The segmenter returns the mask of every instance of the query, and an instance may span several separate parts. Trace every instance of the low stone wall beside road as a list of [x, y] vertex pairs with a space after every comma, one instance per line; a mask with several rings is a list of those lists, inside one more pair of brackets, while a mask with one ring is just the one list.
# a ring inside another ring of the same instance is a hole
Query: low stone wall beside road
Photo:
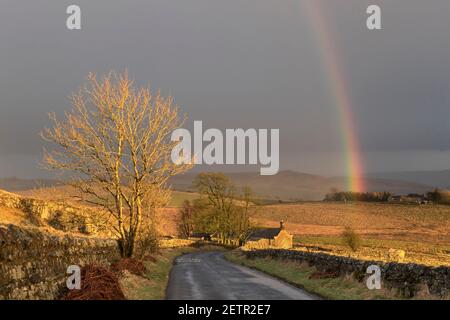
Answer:
[[376, 265], [380, 267], [381, 271], [382, 286], [396, 289], [406, 297], [412, 297], [419, 291], [425, 288], [432, 294], [441, 297], [446, 297], [450, 296], [450, 267], [432, 267], [415, 264], [406, 264], [393, 262], [387, 263], [376, 261], [367, 261], [321, 253], [306, 252], [293, 250], [271, 249], [263, 250], [244, 251], [248, 258], [259, 258], [268, 257], [292, 260], [302, 262], [306, 262], [320, 271], [324, 271], [336, 273], [340, 275], [353, 274], [358, 280], [363, 281], [369, 274], [366, 273], [368, 266], [372, 265]]
[[119, 254], [116, 241], [108, 239], [100, 239], [84, 237], [58, 236], [43, 232], [37, 229], [23, 228], [12, 225], [0, 225], [0, 300], [5, 299], [57, 299], [64, 285], [68, 275], [66, 274], [68, 266], [73, 265], [81, 266], [92, 263], [106, 265], [119, 258]]

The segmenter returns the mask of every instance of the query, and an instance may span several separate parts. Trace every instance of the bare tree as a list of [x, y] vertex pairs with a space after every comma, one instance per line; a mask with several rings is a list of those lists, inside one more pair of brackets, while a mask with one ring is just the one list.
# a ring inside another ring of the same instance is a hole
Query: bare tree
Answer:
[[223, 243], [230, 241], [234, 212], [235, 206], [233, 205], [235, 193], [235, 188], [226, 176], [221, 173], [199, 173], [195, 179], [193, 184], [196, 187], [200, 194], [205, 195], [213, 209], [212, 211], [214, 219], [213, 220], [213, 224], [217, 234]]
[[235, 186], [228, 177], [221, 173], [200, 173], [193, 182], [200, 194], [204, 195], [212, 208], [210, 211], [213, 218], [212, 223], [215, 232], [223, 243], [240, 242], [245, 242], [250, 227], [249, 218], [249, 209], [251, 202], [252, 190], [248, 187], [243, 187], [241, 196], [237, 191]]
[[251, 204], [252, 206], [253, 192], [249, 186], [244, 186], [242, 189], [242, 197], [241, 195], [242, 206], [239, 215], [238, 235], [240, 244], [244, 244], [246, 242], [250, 232], [250, 218], [249, 211]]
[[133, 81], [129, 79], [126, 72], [119, 75], [113, 72], [98, 81], [94, 74], [90, 74], [88, 83], [77, 93], [72, 95], [71, 99], [73, 107], [71, 111], [66, 113], [63, 121], [57, 120], [55, 114], [49, 115], [53, 122], [53, 129], [45, 128], [41, 135], [44, 139], [57, 145], [52, 151], [45, 151], [44, 161], [50, 169], [59, 169], [69, 172], [71, 184], [86, 194], [85, 201], [105, 208], [114, 218], [115, 222], [112, 226], [118, 238], [120, 252], [123, 257], [129, 257], [133, 255], [135, 244], [145, 218], [153, 217], [154, 210], [166, 202], [170, 191], [167, 187], [167, 181], [169, 177], [187, 170], [190, 166], [182, 164], [174, 164], [171, 160], [171, 151], [177, 142], [172, 142], [170, 138], [172, 131], [181, 126], [185, 120], [179, 117], [178, 107], [174, 106], [172, 97], [162, 97], [159, 92], [152, 96], [149, 88], [135, 89]]
[[182, 205], [182, 207], [180, 210], [180, 218], [179, 229], [181, 236], [185, 238], [189, 238], [192, 235], [194, 227], [194, 208], [190, 201], [189, 200], [185, 200]]

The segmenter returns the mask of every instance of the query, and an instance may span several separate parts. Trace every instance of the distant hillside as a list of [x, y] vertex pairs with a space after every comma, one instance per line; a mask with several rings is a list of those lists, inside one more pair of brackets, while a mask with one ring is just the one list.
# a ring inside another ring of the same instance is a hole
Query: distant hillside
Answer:
[[[277, 175], [271, 176], [262, 176], [257, 172], [245, 172], [225, 173], [239, 187], [246, 185], [250, 186], [259, 198], [271, 200], [298, 201], [299, 200], [322, 200], [325, 194], [334, 189], [343, 191], [346, 190], [346, 177], [328, 177], [303, 173], [294, 171], [280, 171]], [[446, 175], [432, 172], [428, 172], [428, 174], [417, 172], [417, 174], [409, 173], [379, 174], [368, 175], [365, 179], [366, 191], [388, 191], [395, 194], [418, 193], [424, 193], [431, 190], [436, 187], [445, 188]], [[49, 188], [60, 185], [56, 180], [7, 178], [4, 178], [0, 180], [0, 189], [7, 190], [13, 192], [43, 188]], [[174, 190], [183, 191], [195, 192], [192, 183], [197, 173], [190, 172], [185, 174], [176, 176], [171, 179], [170, 183]], [[450, 179], [450, 171], [443, 171], [448, 174]]]
[[29, 190], [30, 189], [51, 187], [59, 184], [57, 180], [45, 179], [22, 179], [15, 177], [10, 177], [6, 178], [0, 178], [0, 189], [11, 191]]
[[[265, 199], [278, 200], [322, 200], [325, 194], [334, 188], [340, 190], [346, 190], [346, 177], [327, 177], [291, 171], [280, 171], [277, 175], [271, 176], [262, 176], [257, 172], [225, 173], [238, 186], [249, 185], [258, 196]], [[413, 193], [423, 193], [431, 190], [432, 186], [418, 183], [387, 179], [371, 178], [365, 178], [365, 184], [367, 187], [367, 191], [388, 191], [396, 194]], [[174, 189], [185, 191], [193, 191], [192, 182], [196, 175], [192, 172], [172, 178], [170, 182]]]
[[412, 171], [398, 172], [376, 173], [371, 173], [366, 176], [372, 178], [376, 178], [396, 180], [409, 182], [413, 182], [428, 185], [434, 187], [445, 189], [450, 189], [450, 170], [444, 170], [440, 171]]

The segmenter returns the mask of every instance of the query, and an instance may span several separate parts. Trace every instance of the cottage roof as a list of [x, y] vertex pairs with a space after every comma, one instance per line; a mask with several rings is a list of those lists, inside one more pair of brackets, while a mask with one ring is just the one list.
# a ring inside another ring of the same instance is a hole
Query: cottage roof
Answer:
[[279, 234], [282, 229], [280, 228], [266, 228], [262, 229], [256, 230], [252, 232], [249, 238], [249, 240], [253, 241], [263, 239], [273, 239]]

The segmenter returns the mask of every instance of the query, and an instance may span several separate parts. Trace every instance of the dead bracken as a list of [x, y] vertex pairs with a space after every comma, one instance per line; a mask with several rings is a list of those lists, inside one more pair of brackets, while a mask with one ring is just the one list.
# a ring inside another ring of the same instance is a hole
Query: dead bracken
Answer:
[[87, 265], [81, 269], [81, 289], [77, 290], [69, 290], [62, 300], [126, 300], [123, 292], [119, 284], [118, 278], [116, 274], [107, 269], [107, 268], [95, 265]]
[[140, 276], [144, 276], [146, 269], [143, 262], [142, 261], [135, 258], [126, 258], [120, 260], [116, 262], [111, 265], [111, 270], [116, 273], [120, 274], [122, 271], [127, 270], [131, 273]]

